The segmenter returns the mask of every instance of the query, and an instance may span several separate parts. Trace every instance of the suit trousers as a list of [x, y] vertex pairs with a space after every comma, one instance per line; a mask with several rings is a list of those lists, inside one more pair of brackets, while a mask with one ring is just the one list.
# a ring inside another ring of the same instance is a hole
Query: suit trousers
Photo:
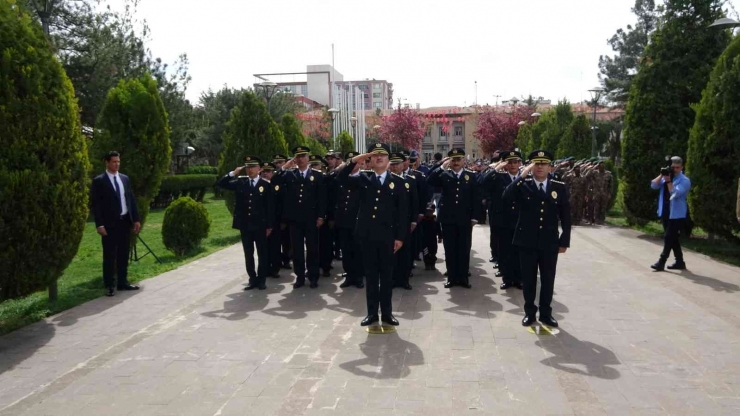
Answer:
[[274, 275], [278, 274], [282, 264], [281, 257], [281, 248], [282, 234], [287, 232], [282, 230], [276, 225], [271, 229], [273, 230], [268, 238], [269, 254], [269, 273]]
[[539, 305], [540, 318], [552, 316], [551, 302], [553, 297], [554, 285], [558, 256], [558, 252], [521, 247], [515, 247], [518, 249], [521, 269], [522, 282], [524, 287], [525, 313], [528, 316], [535, 316], [538, 310], [535, 302], [537, 287], [537, 271], [539, 267], [541, 285]]
[[392, 314], [392, 298], [393, 280], [392, 282], [394, 259], [394, 240], [390, 239], [386, 241], [364, 240], [360, 242], [360, 247], [363, 258], [363, 264], [365, 271], [367, 308], [368, 315], [377, 315], [379, 306], [380, 306], [381, 314], [385, 316]]
[[518, 247], [513, 245], [514, 230], [503, 227], [496, 228], [496, 233], [498, 237], [500, 254], [499, 261], [499, 269], [503, 275], [502, 279], [504, 283], [513, 284], [521, 281]]
[[335, 226], [332, 231], [333, 231], [333, 235], [334, 239], [333, 243], [334, 251], [334, 257], [338, 259], [341, 255], [341, 251], [342, 247], [341, 242], [341, 232], [339, 228], [335, 224]]
[[445, 253], [445, 262], [447, 267], [448, 277], [448, 281], [454, 284], [468, 284], [468, 279], [467, 273], [469, 268], [471, 237], [471, 224], [462, 225], [451, 223], [442, 223], [443, 242]]
[[[293, 268], [297, 278], [296, 282], [301, 283], [305, 282], [306, 272], [306, 266], [308, 269], [308, 279], [312, 282], [317, 282], [319, 277], [319, 232], [315, 222], [310, 221], [308, 222], [294, 222], [290, 224], [291, 242], [293, 250]], [[306, 252], [304, 252], [304, 243]]]
[[285, 229], [280, 229], [280, 241], [281, 251], [280, 255], [281, 261], [283, 265], [289, 265], [292, 256], [291, 249], [291, 237], [290, 228], [286, 225]]
[[680, 237], [685, 225], [686, 218], [679, 219], [663, 219], [663, 226], [665, 231], [664, 238], [664, 246], [661, 255], [661, 259], [667, 260], [672, 250], [675, 256], [676, 262], [683, 262], [683, 254], [680, 242]]
[[346, 280], [355, 285], [363, 282], [363, 278], [364, 272], [362, 264], [362, 254], [360, 250], [359, 243], [354, 234], [354, 230], [350, 228], [344, 228], [342, 227], [338, 229], [340, 236], [343, 269], [347, 274]]
[[319, 241], [319, 267], [325, 271], [329, 271], [332, 263], [334, 252], [333, 246], [334, 242], [334, 238], [333, 229], [329, 227], [328, 222], [326, 222], [318, 229]]
[[116, 221], [115, 225], [111, 227], [106, 227], [107, 236], [102, 236], [103, 254], [103, 277], [106, 288], [120, 287], [128, 285], [127, 272], [129, 257], [132, 223], [127, 217]]
[[393, 278], [393, 286], [405, 286], [409, 284], [409, 278], [411, 270], [411, 266], [413, 263], [413, 242], [416, 236], [412, 233], [407, 235], [402, 247], [394, 255]]
[[498, 229], [494, 225], [493, 211], [489, 209], [488, 214], [489, 218], [490, 234], [490, 246], [491, 256], [498, 259], [499, 255], [499, 239], [496, 233]]
[[[245, 258], [246, 268], [250, 284], [259, 285], [264, 284], [270, 271], [269, 251], [268, 240], [265, 229], [249, 230], [240, 229], [242, 242]], [[256, 245], [258, 261], [257, 270], [255, 273], [254, 254], [255, 245]]]

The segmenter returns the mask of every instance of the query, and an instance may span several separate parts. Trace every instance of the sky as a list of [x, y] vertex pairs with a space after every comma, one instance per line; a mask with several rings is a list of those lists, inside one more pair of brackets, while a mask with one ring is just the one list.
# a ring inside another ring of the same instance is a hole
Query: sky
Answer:
[[[346, 0], [140, 0], [136, 16], [146, 20], [152, 32], [148, 45], [154, 55], [173, 63], [182, 52], [188, 54], [192, 79], [186, 96], [195, 103], [202, 92], [223, 87], [245, 88], [259, 81], [252, 74], [306, 71], [306, 65], [331, 64], [333, 43], [335, 69], [344, 75], [344, 80], [384, 79], [394, 84], [394, 99], [422, 107], [471, 105], [477, 101], [480, 105], [497, 103], [512, 97], [540, 96], [555, 101], [565, 98], [574, 103], [589, 98], [588, 89], [598, 85], [598, 60], [600, 55], [613, 53], [606, 41], [619, 29], [636, 22], [631, 10], [635, 0], [384, 0], [362, 1]], [[271, 77], [272, 81], [304, 81], [300, 76]], [[108, 0], [112, 7], [118, 8], [125, 0]]]

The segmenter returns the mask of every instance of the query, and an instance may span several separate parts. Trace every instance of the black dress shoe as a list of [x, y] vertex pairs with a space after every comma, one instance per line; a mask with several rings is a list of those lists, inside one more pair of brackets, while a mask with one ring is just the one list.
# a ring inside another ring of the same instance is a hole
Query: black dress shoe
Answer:
[[686, 268], [686, 266], [684, 262], [675, 262], [674, 264], [667, 266], [667, 269], [674, 270], [685, 270]]
[[126, 291], [139, 290], [140, 288], [140, 287], [136, 285], [132, 285], [128, 284], [130, 285], [124, 285], [117, 288], [117, 290], [122, 291]]
[[108, 288], [106, 294], [106, 296], [111, 297], [115, 295], [115, 290], [112, 288]]
[[541, 323], [549, 327], [558, 327], [558, 322], [552, 317], [551, 316], [547, 317], [543, 317], [541, 316], [539, 320]]
[[503, 282], [502, 284], [501, 282], [500, 288], [501, 290], [505, 290], [509, 288], [514, 287], [514, 284], [505, 282]]
[[341, 274], [340, 273], [340, 277], [345, 278], [347, 277], [347, 273], [345, 272]]
[[296, 289], [303, 287], [305, 284], [305, 282], [297, 282], [293, 284], [293, 288]]
[[361, 326], [366, 326], [370, 325], [379, 321], [379, 319], [378, 315], [367, 315], [361, 322]]
[[489, 257], [489, 262], [496, 262], [496, 258], [495, 257], [491, 257], [490, 259]]
[[522, 320], [522, 326], [526, 326], [527, 327], [532, 325], [535, 321], [535, 317], [533, 316], [525, 316]]
[[455, 286], [455, 284], [449, 281], [448, 281], [444, 283], [444, 288], [450, 288]]
[[467, 277], [471, 277], [472, 275], [470, 271], [467, 271]]
[[650, 267], [656, 271], [664, 271], [665, 263], [659, 261], [654, 264], [650, 266]]
[[412, 290], [412, 286], [410, 284], [406, 284], [406, 285], [399, 286], [406, 290]]
[[494, 269], [498, 269], [500, 267], [498, 262], [496, 263], [495, 263], [493, 267]]
[[279, 278], [280, 278], [280, 277], [279, 273], [276, 272], [272, 274], [271, 277], [276, 279]]
[[398, 326], [399, 324], [398, 320], [392, 315], [386, 315], [382, 316], [381, 321], [386, 324], [394, 326]]
[[252, 290], [258, 287], [258, 285], [251, 283], [250, 283], [243, 289], [246, 291]]
[[314, 289], [318, 287], [319, 286], [317, 282], [315, 281], [311, 282], [310, 283], [310, 288]]
[[461, 283], [459, 284], [458, 285], [458, 286], [463, 287], [467, 289], [471, 289], [472, 287], [473, 286], [469, 283]]
[[499, 271], [498, 270], [495, 274], [495, 277], [501, 277], [504, 275]]
[[260, 285], [258, 287], [259, 290], [266, 290], [267, 288], [268, 287], [264, 284]]
[[341, 283], [339, 287], [341, 288], [345, 288], [351, 286], [353, 286], [353, 283], [351, 281], [347, 280], [345, 280], [345, 281]]
[[357, 287], [355, 288], [361, 289], [365, 287], [364, 283], [361, 282], [355, 285]]

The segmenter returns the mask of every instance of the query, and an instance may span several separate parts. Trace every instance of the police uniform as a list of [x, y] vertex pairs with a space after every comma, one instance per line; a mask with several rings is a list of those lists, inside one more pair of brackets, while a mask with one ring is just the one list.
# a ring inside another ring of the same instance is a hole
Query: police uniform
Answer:
[[[355, 234], [355, 229], [359, 207], [360, 199], [360, 194], [356, 183], [342, 183], [337, 180], [337, 194], [334, 217], [335, 227], [338, 231], [340, 235], [339, 240], [341, 244], [342, 257], [341, 259], [345, 275], [345, 281], [339, 286], [342, 288], [353, 286], [360, 288], [364, 287], [363, 279], [364, 277], [364, 271], [362, 263], [362, 254], [360, 250], [359, 241]], [[350, 152], [345, 155], [348, 161], [359, 154], [356, 152]]]
[[[415, 180], [417, 189], [418, 209], [416, 213], [417, 217], [416, 222], [418, 223], [425, 213], [426, 205], [429, 201], [431, 197], [428, 190], [426, 175], [421, 171], [410, 168], [403, 172], [405, 175], [412, 176]], [[409, 259], [410, 263], [409, 267], [413, 268], [414, 260], [418, 260], [418, 256], [420, 255], [422, 248], [422, 239], [421, 230], [412, 233], [415, 237], [412, 241], [412, 254]], [[409, 155], [404, 151], [404, 156], [408, 158], [411, 163], [414, 163], [418, 157], [418, 152], [412, 151]]]
[[[274, 212], [273, 219], [272, 230], [268, 238], [269, 275], [274, 278], [279, 278], [279, 273], [281, 266], [281, 236], [280, 223], [282, 216], [282, 197], [283, 189], [273, 180], [268, 180], [263, 177], [264, 180], [268, 182], [273, 192], [273, 208]], [[261, 162], [262, 173], [275, 171], [275, 165], [270, 162]]]
[[[308, 269], [308, 277], [312, 288], [318, 287], [319, 271], [319, 247], [317, 221], [320, 218], [325, 220], [326, 214], [326, 195], [322, 173], [307, 166], [306, 170], [301, 172], [299, 168], [284, 170], [278, 174], [285, 185], [286, 189], [284, 209], [284, 217], [289, 224], [293, 251], [293, 268], [297, 277], [293, 288], [299, 288], [304, 285], [306, 276], [306, 265]], [[298, 146], [292, 150], [296, 156], [310, 153], [310, 148], [303, 146]], [[304, 243], [306, 251], [304, 255]]]
[[[518, 251], [512, 242], [515, 228], [519, 213], [517, 203], [515, 199], [504, 202], [503, 194], [505, 189], [517, 178], [518, 174], [513, 176], [506, 172], [497, 172], [493, 170], [487, 174], [481, 183], [487, 194], [490, 201], [490, 227], [496, 229], [494, 233], [498, 240], [499, 257], [498, 262], [503, 282], [500, 287], [502, 290], [513, 286], [521, 288], [520, 269]], [[501, 152], [501, 158], [507, 161], [522, 160], [521, 152], [516, 151]]]
[[[360, 191], [360, 198], [356, 231], [357, 237], [361, 242], [366, 283], [366, 292], [368, 316], [361, 322], [363, 326], [378, 322], [378, 307], [380, 306], [383, 322], [395, 325], [399, 324], [392, 315], [392, 284], [394, 241], [405, 241], [408, 229], [408, 205], [404, 182], [401, 178], [386, 171], [378, 175], [371, 171], [362, 171], [356, 176], [349, 176], [356, 163], [351, 162], [340, 171], [338, 178], [341, 184], [353, 186]], [[377, 142], [367, 151], [389, 156], [389, 146]]]
[[[450, 169], [446, 170], [442, 169], [441, 165], [436, 165], [430, 174], [427, 182], [431, 186], [440, 186], [442, 190], [439, 211], [439, 220], [442, 226], [443, 240], [448, 280], [445, 284], [446, 289], [454, 286], [471, 287], [468, 280], [468, 273], [471, 245], [471, 228], [473, 223], [477, 223], [482, 211], [482, 207], [479, 197], [478, 185], [472, 171], [462, 169], [457, 173]], [[456, 148], [447, 153], [449, 158], [461, 159], [465, 156], [464, 149]]]
[[[394, 254], [393, 281], [394, 287], [400, 287], [410, 291], [412, 287], [409, 282], [414, 256], [414, 250], [417, 245], [415, 241], [417, 233], [411, 230], [411, 225], [417, 226], [418, 220], [418, 190], [416, 180], [413, 176], [405, 174], [400, 175], [395, 175], [402, 179], [408, 203], [408, 216], [409, 230], [401, 248]], [[390, 164], [394, 165], [405, 162], [406, 158], [403, 153], [392, 153], [390, 156]]]
[[[334, 206], [336, 202], [336, 197], [335, 180], [334, 174], [331, 172], [323, 174], [323, 182], [327, 199], [326, 204], [326, 220], [318, 230], [319, 240], [319, 266], [323, 273], [323, 277], [329, 277], [332, 266], [333, 252], [333, 231], [329, 224], [334, 222]], [[312, 168], [319, 170], [328, 166], [327, 162], [321, 157], [317, 155], [309, 155], [309, 163]]]
[[[513, 244], [519, 248], [521, 272], [524, 289], [525, 315], [522, 324], [526, 326], [533, 324], [538, 308], [535, 304], [538, 267], [540, 273], [541, 287], [539, 309], [541, 323], [550, 326], [558, 326], [552, 315], [551, 304], [559, 249], [569, 247], [571, 230], [569, 196], [567, 186], [562, 182], [549, 177], [542, 182], [537, 182], [533, 176], [521, 177], [511, 183], [504, 192], [504, 201], [517, 201], [520, 212], [514, 235]], [[536, 163], [549, 163], [553, 156], [546, 150], [536, 150], [530, 154], [529, 159]], [[559, 225], [563, 229], [561, 234], [558, 229]]]
[[[276, 206], [276, 211], [280, 213], [278, 230], [279, 240], [279, 245], [278, 249], [281, 263], [281, 268], [286, 269], [291, 269], [290, 263], [291, 257], [291, 251], [290, 231], [287, 225], [287, 220], [285, 217], [285, 202], [286, 188], [283, 177], [278, 175], [276, 171], [272, 178], [271, 183], [277, 191], [275, 196]], [[273, 155], [273, 164], [287, 161], [287, 156], [280, 154]], [[272, 233], [276, 233], [275, 228]]]
[[[249, 282], [245, 290], [250, 290], [256, 288], [262, 290], [266, 288], [265, 281], [269, 271], [269, 252], [267, 230], [271, 230], [275, 221], [274, 216], [274, 208], [273, 191], [270, 183], [258, 176], [253, 179], [246, 176], [233, 177], [232, 171], [218, 181], [217, 186], [236, 192], [235, 206], [232, 227], [240, 230]], [[261, 162], [259, 158], [252, 156], [244, 157], [245, 167], [259, 167]], [[257, 271], [255, 274], [254, 255], [254, 249], [255, 245], [257, 249], [258, 263]]]

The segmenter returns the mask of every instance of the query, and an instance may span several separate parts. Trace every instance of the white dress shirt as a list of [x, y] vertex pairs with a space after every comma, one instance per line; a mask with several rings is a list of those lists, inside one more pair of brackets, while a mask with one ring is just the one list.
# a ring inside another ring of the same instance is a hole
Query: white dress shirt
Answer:
[[302, 178], [306, 178], [310, 169], [310, 167], [307, 167], [306, 170], [302, 171], [301, 171], [299, 167], [299, 173]]
[[112, 174], [106, 170], [106, 173], [115, 191], [116, 188], [115, 182], [119, 183], [118, 184], [119, 190], [119, 196], [122, 209], [120, 215], [124, 215], [128, 214], [128, 210], [125, 197], [125, 191], [123, 183], [118, 173]]
[[380, 177], [380, 180], [382, 186], [385, 182], [387, 174], [388, 171], [384, 171], [383, 173], [379, 174], [376, 173], [375, 175]]

